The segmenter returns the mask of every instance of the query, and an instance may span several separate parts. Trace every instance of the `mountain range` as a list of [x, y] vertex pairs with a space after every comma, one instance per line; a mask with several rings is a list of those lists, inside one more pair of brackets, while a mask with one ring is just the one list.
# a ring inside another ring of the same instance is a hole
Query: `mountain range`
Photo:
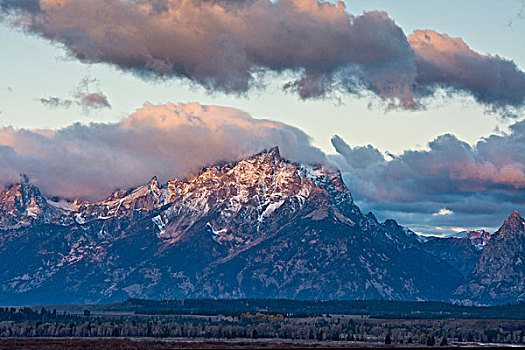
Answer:
[[380, 223], [372, 213], [364, 214], [355, 203], [338, 170], [329, 167], [302, 165], [282, 158], [277, 147], [236, 162], [220, 164], [204, 168], [197, 175], [160, 184], [154, 176], [149, 183], [132, 189], [118, 190], [101, 202], [75, 201], [46, 196], [23, 175], [19, 183], [10, 185], [0, 193], [0, 305], [119, 302], [130, 297], [157, 299], [182, 298], [286, 298], [310, 300], [341, 299], [441, 300], [470, 304], [500, 304], [522, 300], [525, 295], [525, 220], [515, 211], [497, 232], [469, 231], [454, 237], [424, 239], [391, 219]]

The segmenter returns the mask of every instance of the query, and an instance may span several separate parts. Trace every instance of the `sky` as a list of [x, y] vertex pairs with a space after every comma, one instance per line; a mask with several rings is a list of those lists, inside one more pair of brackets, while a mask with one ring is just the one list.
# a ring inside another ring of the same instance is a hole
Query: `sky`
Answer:
[[276, 143], [294, 161], [336, 163], [361, 210], [374, 212], [380, 220], [392, 218], [418, 232], [435, 235], [476, 228], [496, 229], [512, 210], [525, 211], [525, 128], [523, 124], [525, 93], [525, 2], [517, 0], [471, 1], [346, 1], [342, 4], [302, 0], [209, 1], [195, 0], [94, 0], [89, 7], [78, 0], [0, 0], [0, 36], [3, 48], [0, 54], [0, 169], [0, 184], [12, 183], [19, 172], [26, 172], [47, 194], [100, 199], [116, 187], [135, 186], [158, 174], [164, 181], [220, 160], [236, 159]]

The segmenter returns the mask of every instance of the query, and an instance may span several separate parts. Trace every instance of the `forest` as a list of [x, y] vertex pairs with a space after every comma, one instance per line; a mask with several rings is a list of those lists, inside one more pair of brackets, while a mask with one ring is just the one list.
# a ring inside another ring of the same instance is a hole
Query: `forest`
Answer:
[[[160, 308], [155, 308], [157, 314], [144, 315], [145, 307], [134, 313], [129, 312], [131, 305], [141, 304], [149, 307], [155, 304], [147, 301], [129, 300], [126, 303], [107, 305], [105, 309], [89, 307], [78, 313], [46, 308], [0, 308], [0, 338], [33, 338], [37, 337], [66, 338], [135, 338], [205, 340], [233, 341], [239, 339], [259, 340], [263, 339], [297, 341], [308, 343], [375, 344], [440, 346], [478, 343], [525, 344], [525, 320], [520, 319], [468, 318], [437, 318], [433, 316], [428, 318], [385, 318], [383, 314], [377, 316], [360, 314], [324, 313], [317, 315], [304, 315], [258, 311], [239, 311], [238, 315], [233, 312], [228, 315], [217, 312], [213, 315], [193, 314], [159, 314]], [[231, 308], [236, 310], [241, 309], [237, 303], [231, 303]], [[115, 312], [119, 305], [128, 312]], [[521, 304], [507, 307], [521, 309]], [[244, 306], [252, 306], [257, 302], [253, 301]], [[271, 305], [278, 308], [272, 301], [265, 301]], [[190, 306], [195, 308], [194, 301], [189, 301]], [[294, 309], [288, 305], [288, 312]], [[221, 302], [215, 304], [226, 306]], [[315, 313], [307, 308], [308, 312]], [[427, 308], [432, 309], [432, 304]]]
[[435, 301], [404, 301], [382, 300], [333, 300], [323, 301], [276, 299], [193, 299], [149, 300], [130, 298], [124, 302], [105, 306], [106, 310], [129, 311], [139, 314], [162, 314], [185, 315], [189, 314], [204, 315], [226, 315], [237, 316], [247, 312], [262, 312], [274, 314], [283, 314], [289, 317], [319, 316], [329, 314], [354, 315], [362, 315], [376, 318], [425, 319], [459, 318], [464, 319], [525, 319], [525, 302], [493, 306], [468, 306]]

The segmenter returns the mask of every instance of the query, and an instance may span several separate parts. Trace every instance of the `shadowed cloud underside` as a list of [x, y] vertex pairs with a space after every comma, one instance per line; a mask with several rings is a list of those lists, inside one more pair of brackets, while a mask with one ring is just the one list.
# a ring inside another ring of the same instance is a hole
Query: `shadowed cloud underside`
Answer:
[[302, 99], [326, 97], [336, 93], [361, 95], [371, 93], [380, 97], [391, 107], [413, 109], [422, 108], [421, 98], [430, 95], [438, 88], [471, 95], [482, 105], [513, 115], [525, 105], [525, 74], [513, 62], [497, 56], [479, 54], [468, 47], [463, 40], [429, 30], [417, 31], [407, 37], [401, 28], [384, 12], [371, 11], [356, 16], [347, 12], [342, 2], [332, 3], [313, 0], [289, 0], [215, 1], [193, 0], [96, 0], [88, 2], [77, 0], [44, 1], [30, 0], [20, 1], [0, 0], [4, 20], [63, 45], [80, 61], [109, 63], [146, 78], [183, 77], [214, 91], [241, 94], [264, 84], [264, 75], [269, 72], [285, 73], [294, 77], [282, 88], [297, 93]]

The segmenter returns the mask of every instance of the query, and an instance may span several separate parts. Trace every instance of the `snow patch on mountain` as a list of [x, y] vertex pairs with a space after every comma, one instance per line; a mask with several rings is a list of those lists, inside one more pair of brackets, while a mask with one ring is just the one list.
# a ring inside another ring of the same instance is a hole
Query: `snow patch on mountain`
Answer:
[[157, 225], [157, 226], [159, 230], [159, 235], [161, 235], [165, 234], [165, 224], [163, 221], [162, 217], [159, 215], [156, 216], [152, 218], [152, 220], [155, 225]]
[[284, 199], [282, 200], [281, 200], [268, 204], [264, 210], [261, 214], [258, 219], [259, 222], [261, 222], [265, 219], [264, 218], [269, 216], [276, 210], [282, 206], [285, 201]]
[[51, 205], [56, 208], [64, 211], [67, 212], [75, 211], [77, 209], [77, 205], [75, 203], [68, 200], [62, 199], [50, 200], [52, 199], [47, 199], [47, 202]]

